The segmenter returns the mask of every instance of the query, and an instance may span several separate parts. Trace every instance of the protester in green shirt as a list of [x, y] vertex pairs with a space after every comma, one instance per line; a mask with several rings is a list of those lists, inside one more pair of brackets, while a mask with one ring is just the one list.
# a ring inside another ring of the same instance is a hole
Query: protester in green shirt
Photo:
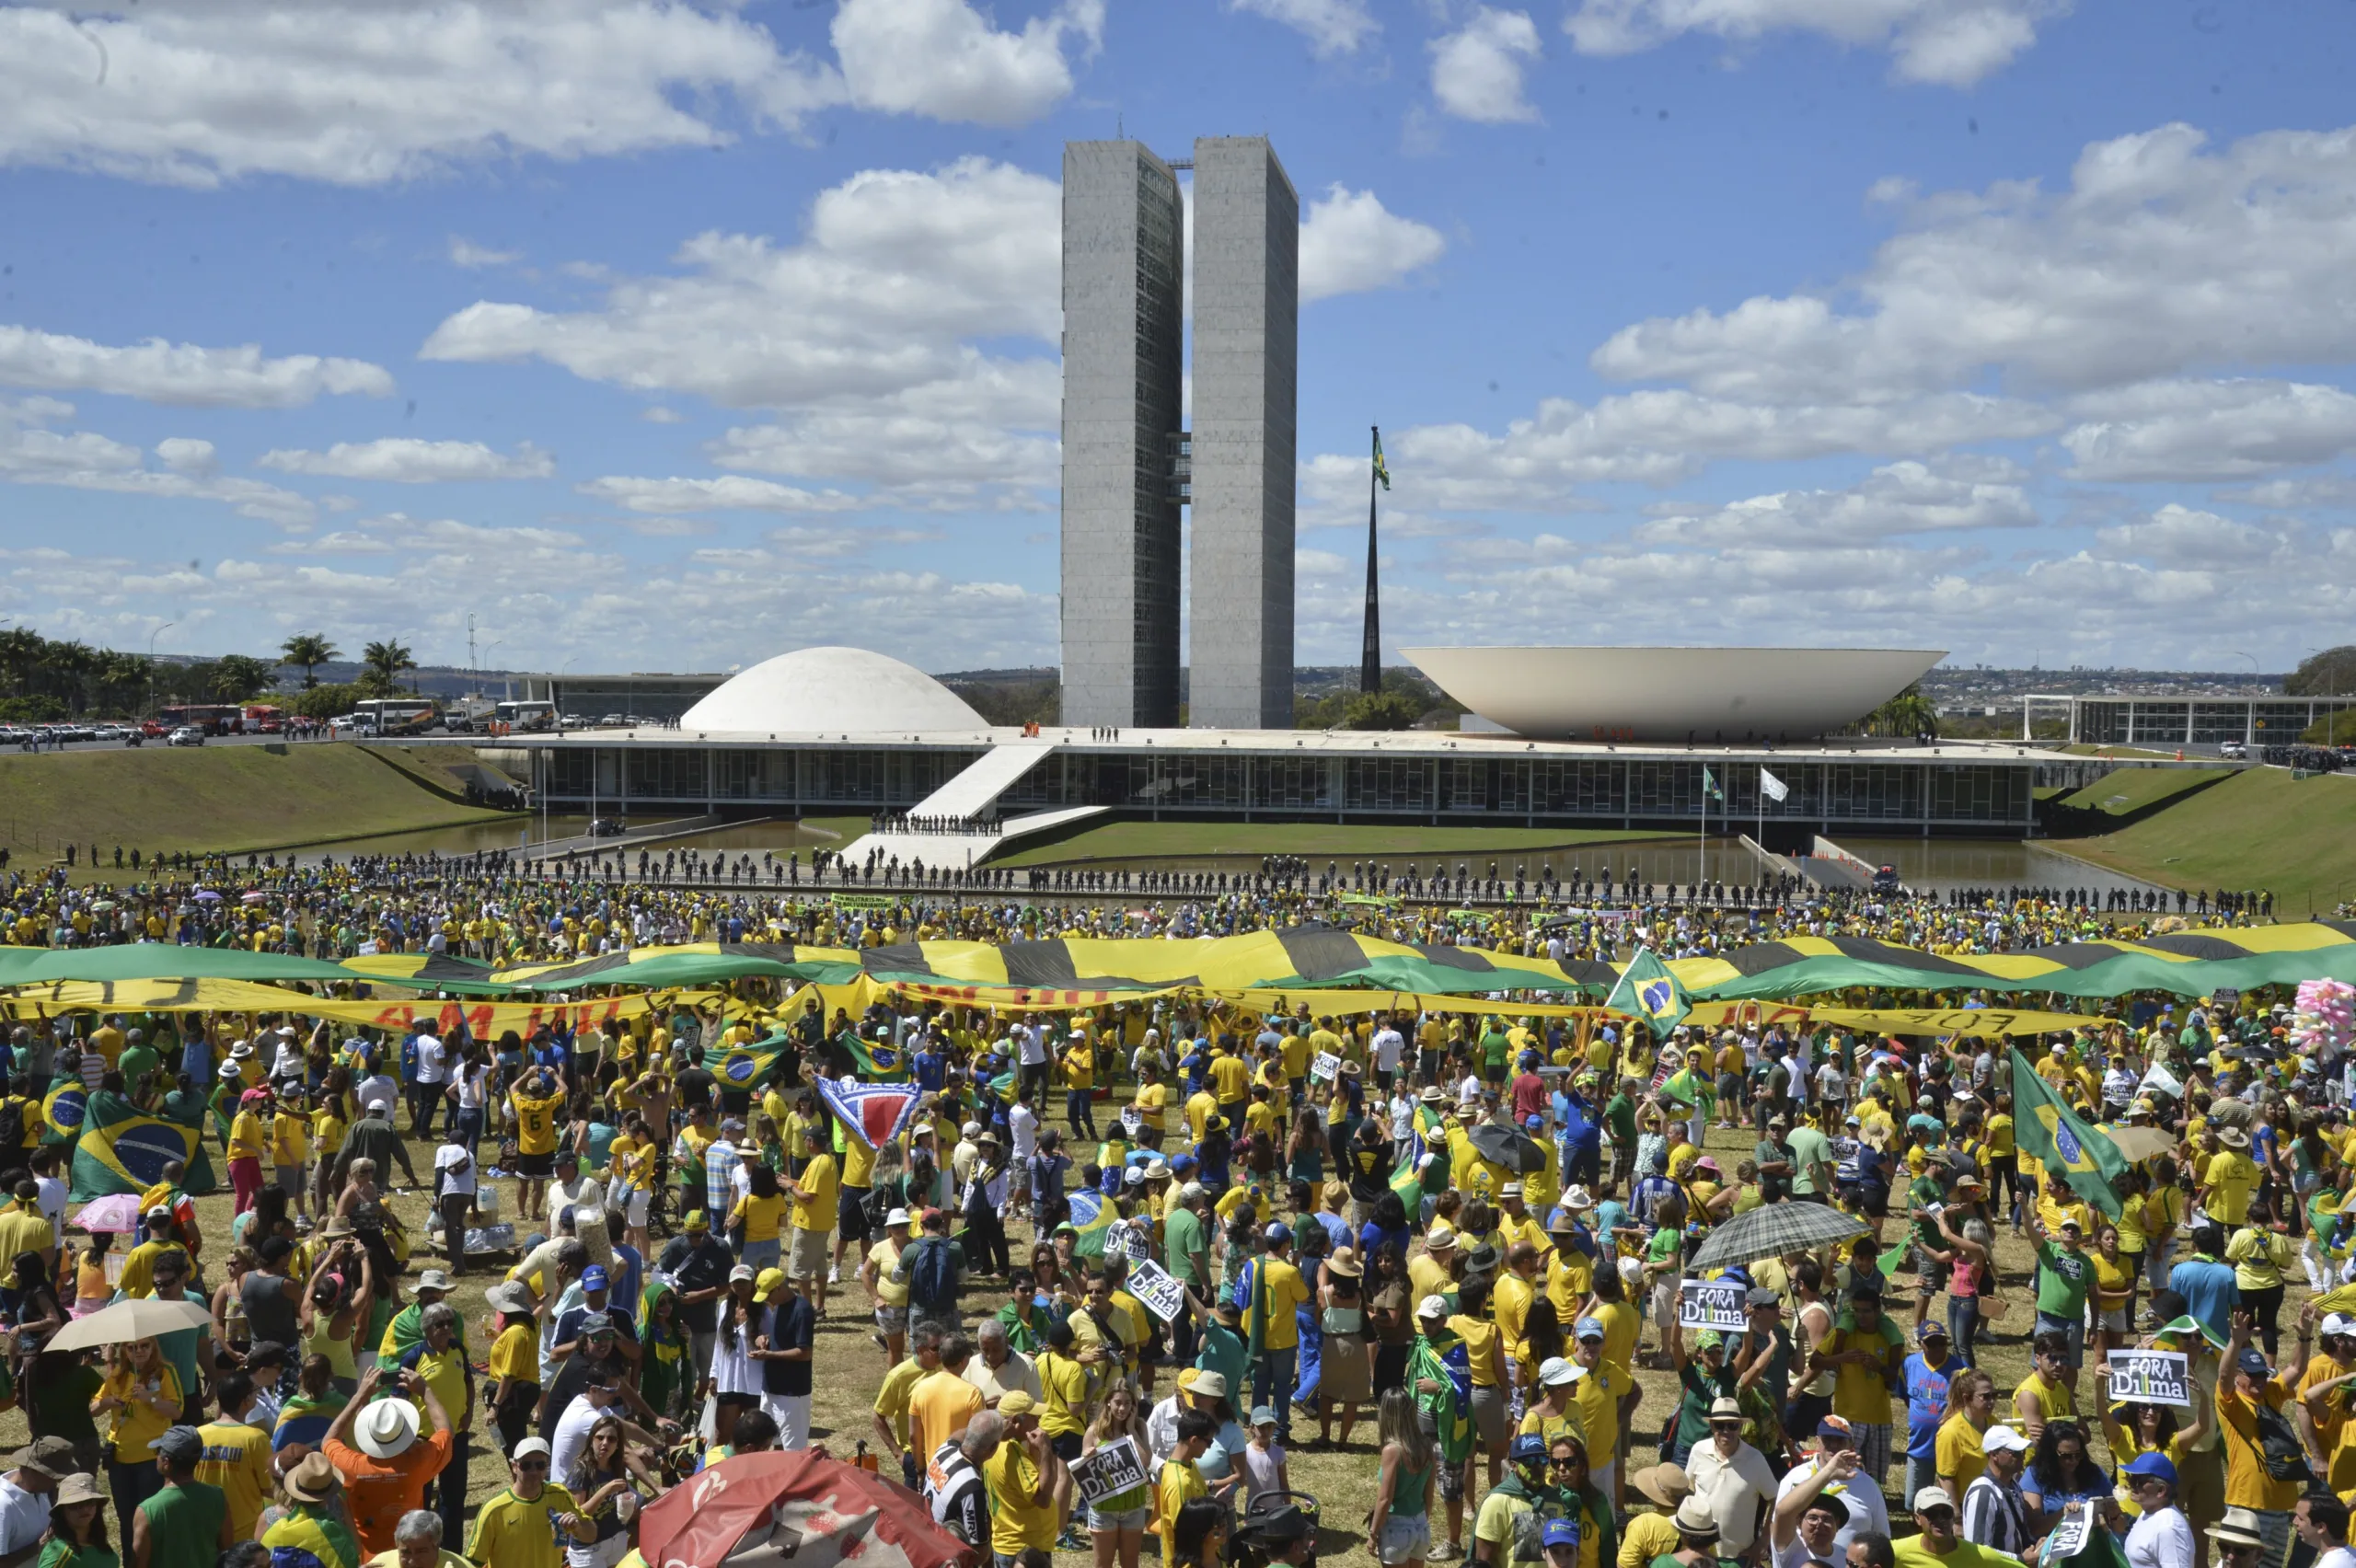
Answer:
[[62, 1480], [51, 1504], [52, 1532], [40, 1552], [37, 1568], [120, 1568], [120, 1559], [109, 1545], [101, 1515], [102, 1498], [94, 1475], [77, 1472]]
[[131, 1556], [149, 1568], [212, 1568], [219, 1552], [233, 1543], [226, 1496], [223, 1489], [195, 1481], [195, 1470], [204, 1453], [203, 1441], [194, 1426], [179, 1425], [168, 1429], [154, 1445], [164, 1485], [138, 1505], [133, 1518]]
[[2027, 1221], [2039, 1266], [2038, 1271], [2035, 1333], [2054, 1332], [2063, 1334], [2069, 1346], [2065, 1362], [2073, 1389], [2083, 1356], [2085, 1307], [2094, 1275], [2092, 1260], [2083, 1251], [2080, 1227], [2074, 1218], [2063, 1218], [2059, 1246], [2050, 1239], [2039, 1216], [2032, 1210]]

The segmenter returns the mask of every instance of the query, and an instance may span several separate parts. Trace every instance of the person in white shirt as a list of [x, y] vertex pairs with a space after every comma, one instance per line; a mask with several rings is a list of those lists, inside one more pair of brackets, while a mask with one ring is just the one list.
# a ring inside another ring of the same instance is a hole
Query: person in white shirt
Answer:
[[1847, 1420], [1829, 1415], [1818, 1424], [1816, 1454], [1786, 1473], [1778, 1488], [1775, 1544], [1780, 1558], [1784, 1544], [1786, 1523], [1796, 1529], [1802, 1522], [1800, 1510], [1793, 1502], [1802, 1492], [1831, 1501], [1842, 1516], [1837, 1521], [1834, 1562], [1841, 1562], [1852, 1539], [1860, 1532], [1888, 1533], [1890, 1528], [1886, 1502], [1877, 1485], [1855, 1483], [1856, 1464], [1843, 1460], [1854, 1456], [1854, 1435]]
[[1696, 1446], [1686, 1465], [1693, 1484], [1692, 1497], [1707, 1506], [1718, 1528], [1724, 1555], [1734, 1559], [1747, 1556], [1777, 1499], [1777, 1482], [1763, 1455], [1742, 1439], [1743, 1418], [1736, 1400], [1723, 1396], [1714, 1401], [1709, 1412], [1711, 1439]]
[[478, 1172], [472, 1155], [465, 1143], [454, 1140], [439, 1146], [433, 1159], [435, 1205], [444, 1228], [445, 1250], [454, 1274], [465, 1273], [465, 1232], [476, 1203]]
[[[2137, 1457], [2122, 1468], [2121, 1482], [2131, 1489], [2141, 1512], [2127, 1539], [2126, 1552], [2131, 1568], [2189, 1568], [2194, 1561], [2194, 1543], [2189, 1521], [2177, 1500], [2178, 1477], [2172, 1460], [2163, 1452], [2154, 1451]], [[2339, 1523], [2339, 1563], [2327, 1551], [2316, 1568], [2350, 1568], [2350, 1555], [2345, 1541], [2347, 1508], [2334, 1499]], [[2221, 1545], [2247, 1543], [2230, 1539], [2243, 1510], [2228, 1508], [2226, 1519], [2209, 1532]], [[2300, 1535], [2306, 1536], [2309, 1528], [2307, 1505], [2302, 1499], [2295, 1520]]]
[[440, 1038], [429, 1031], [421, 1031], [414, 1040], [415, 1074], [409, 1087], [412, 1117], [411, 1136], [430, 1136], [433, 1118], [443, 1098], [447, 1057], [446, 1048]]
[[1036, 1147], [1038, 1117], [1031, 1103], [1032, 1092], [1027, 1085], [1018, 1090], [1018, 1099], [1010, 1109], [1008, 1120], [1011, 1136], [1011, 1159], [1018, 1169], [1027, 1170], [1027, 1163]]
[[553, 1159], [554, 1177], [549, 1184], [549, 1203], [550, 1213], [566, 1206], [574, 1207], [583, 1217], [602, 1212], [604, 1205], [604, 1186], [595, 1178], [582, 1173], [577, 1154], [570, 1148], [559, 1148]]
[[1404, 1049], [1403, 1035], [1387, 1020], [1372, 1037], [1371, 1045], [1378, 1086], [1387, 1092], [1392, 1086]]
[[1839, 1564], [1846, 1560], [1846, 1546], [1838, 1542], [1854, 1514], [1841, 1494], [1854, 1488], [1860, 1466], [1854, 1450], [1843, 1449], [1831, 1461], [1796, 1470], [1787, 1476], [1773, 1518], [1771, 1540], [1774, 1568], [1804, 1568], [1811, 1560]]
[[58, 1483], [79, 1470], [70, 1440], [50, 1435], [38, 1439], [14, 1456], [14, 1468], [0, 1475], [0, 1562], [29, 1564], [40, 1551]]
[[[2298, 1536], [2318, 1553], [2314, 1568], [2356, 1568], [2356, 1552], [2350, 1550], [2348, 1539], [2350, 1509], [2345, 1502], [2335, 1496], [2310, 1493], [2300, 1500], [2293, 1518]], [[2133, 1467], [2128, 1467], [2131, 1480]]]

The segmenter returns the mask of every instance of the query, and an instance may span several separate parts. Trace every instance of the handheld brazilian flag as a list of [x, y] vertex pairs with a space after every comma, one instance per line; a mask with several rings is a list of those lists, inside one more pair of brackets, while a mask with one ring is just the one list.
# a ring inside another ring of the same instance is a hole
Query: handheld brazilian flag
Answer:
[[732, 1047], [718, 1054], [710, 1069], [724, 1090], [749, 1092], [772, 1072], [791, 1042], [790, 1035], [775, 1034], [748, 1044]]
[[2073, 1113], [2015, 1047], [2009, 1051], [2017, 1145], [2021, 1151], [2042, 1161], [2047, 1170], [2111, 1218], [2119, 1217], [2122, 1208], [2112, 1184], [2129, 1169], [2129, 1163], [2110, 1138]]
[[1657, 1037], [1665, 1038], [1685, 1019], [1691, 1009], [1690, 1000], [1674, 975], [1650, 948], [1641, 948], [1625, 967], [1605, 1004], [1608, 1009], [1643, 1018]]
[[1374, 430], [1372, 458], [1374, 478], [1386, 491], [1392, 487], [1378, 427]]
[[[162, 1181], [166, 1163], [179, 1159], [188, 1168], [181, 1184], [187, 1191], [211, 1191], [210, 1163], [202, 1160], [199, 1130], [142, 1113], [126, 1099], [102, 1090], [88, 1098], [81, 1134], [75, 1143], [71, 1164], [71, 1193], [76, 1202], [121, 1193], [141, 1193]], [[202, 1186], [196, 1181], [201, 1164]]]
[[871, 1082], [906, 1082], [910, 1076], [905, 1053], [884, 1040], [867, 1041], [853, 1033], [845, 1033], [841, 1042], [848, 1049], [862, 1079]]
[[1097, 1258], [1103, 1257], [1109, 1231], [1117, 1216], [1117, 1209], [1098, 1192], [1082, 1189], [1068, 1193], [1069, 1220], [1077, 1233], [1074, 1250], [1077, 1255]]
[[69, 1142], [79, 1136], [86, 1112], [87, 1091], [80, 1079], [76, 1078], [53, 1082], [41, 1104], [42, 1120], [58, 1140]]
[[1390, 1190], [1400, 1196], [1412, 1221], [1419, 1214], [1423, 1190], [1422, 1165], [1427, 1149], [1423, 1137], [1411, 1126], [1402, 1143], [1400, 1160], [1388, 1182]]

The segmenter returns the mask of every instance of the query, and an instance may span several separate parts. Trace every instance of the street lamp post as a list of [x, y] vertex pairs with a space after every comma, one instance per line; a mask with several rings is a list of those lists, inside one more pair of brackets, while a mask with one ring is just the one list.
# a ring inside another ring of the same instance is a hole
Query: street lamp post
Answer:
[[149, 705], [153, 707], [153, 696], [155, 647], [162, 630], [175, 627], [177, 622], [168, 622], [157, 627], [151, 632], [150, 644], [146, 664], [147, 694]]

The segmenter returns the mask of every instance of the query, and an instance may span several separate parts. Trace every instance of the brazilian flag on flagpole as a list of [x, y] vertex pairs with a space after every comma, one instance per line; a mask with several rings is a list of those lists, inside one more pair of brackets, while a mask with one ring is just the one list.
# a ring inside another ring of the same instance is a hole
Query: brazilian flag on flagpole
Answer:
[[1641, 948], [1626, 966], [1605, 1004], [1608, 1009], [1643, 1018], [1657, 1037], [1665, 1038], [1683, 1020], [1691, 1009], [1690, 1000], [1675, 976], [1650, 948]]
[[1723, 805], [1727, 799], [1706, 763], [1703, 768], [1702, 777], [1703, 790], [1706, 797], [1716, 801]]
[[1379, 426], [1373, 432], [1372, 467], [1374, 478], [1386, 492], [1391, 487], [1391, 481], [1380, 437]]
[[2050, 1175], [2058, 1175], [2071, 1189], [2112, 1218], [2119, 1217], [2122, 1208], [2113, 1185], [2131, 1164], [2109, 1138], [2074, 1113], [2016, 1047], [2009, 1050], [2016, 1142], [2020, 1150], [2041, 1160]]

